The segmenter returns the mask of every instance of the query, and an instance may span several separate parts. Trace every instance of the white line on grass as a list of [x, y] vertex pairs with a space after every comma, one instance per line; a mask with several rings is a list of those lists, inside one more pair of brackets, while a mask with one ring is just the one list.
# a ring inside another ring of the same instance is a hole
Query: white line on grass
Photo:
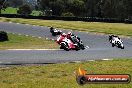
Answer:
[[94, 60], [86, 60], [89, 61], [96, 61]]
[[26, 35], [24, 36], [28, 36], [30, 35]]
[[111, 59], [101, 59], [104, 60], [113, 60]]
[[26, 24], [24, 25], [28, 25], [30, 24]]
[[21, 35], [23, 34], [19, 34], [17, 35]]
[[81, 61], [72, 61], [75, 63], [81, 63]]
[[36, 36], [31, 36], [34, 37]]
[[8, 23], [13, 23], [11, 21]]

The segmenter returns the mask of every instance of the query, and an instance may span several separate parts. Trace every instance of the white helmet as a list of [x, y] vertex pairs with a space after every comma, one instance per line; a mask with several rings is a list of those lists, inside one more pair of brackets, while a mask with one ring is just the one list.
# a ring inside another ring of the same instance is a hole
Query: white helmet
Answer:
[[63, 33], [60, 35], [65, 37], [66, 35], [66, 33]]
[[72, 35], [72, 32], [68, 32], [68, 35]]

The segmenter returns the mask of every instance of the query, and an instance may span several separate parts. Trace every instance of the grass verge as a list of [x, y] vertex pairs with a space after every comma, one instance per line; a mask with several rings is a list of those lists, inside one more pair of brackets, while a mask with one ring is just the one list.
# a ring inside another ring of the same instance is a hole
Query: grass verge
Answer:
[[76, 71], [80, 65], [87, 70], [88, 74], [92, 73], [97, 74], [128, 74], [132, 75], [132, 59], [115, 59], [111, 61], [100, 61], [88, 62], [74, 63], [56, 64], [46, 65], [42, 66], [14, 66], [6, 68], [0, 68], [0, 78], [1, 78], [0, 82], [1, 88], [131, 88], [132, 84], [130, 81], [130, 84], [87, 84], [83, 86], [81, 86], [76, 83], [74, 71]]
[[104, 33], [107, 34], [114, 34], [128, 36], [132, 37], [132, 24], [116, 23], [111, 23], [95, 22], [90, 22], [74, 21], [69, 21], [53, 20], [46, 20], [30, 19], [14, 18], [0, 18], [0, 21], [4, 21], [7, 22], [11, 21], [16, 23], [29, 24], [35, 25], [46, 26], [51, 26], [59, 28], [69, 29], [81, 31], [88, 32]]
[[34, 38], [30, 36], [28, 36], [13, 34], [10, 33], [8, 34], [9, 40], [10, 41], [0, 42], [0, 50], [9, 49], [54, 49], [58, 48], [58, 46], [54, 41], [43, 39], [45, 38], [38, 39], [40, 38], [35, 38], [34, 36]]
[[[19, 9], [20, 8], [7, 7], [6, 9], [2, 10], [1, 9], [1, 14], [17, 14], [17, 12]], [[37, 11], [33, 10], [31, 14], [29, 15], [38, 16], [43, 13], [41, 11]]]

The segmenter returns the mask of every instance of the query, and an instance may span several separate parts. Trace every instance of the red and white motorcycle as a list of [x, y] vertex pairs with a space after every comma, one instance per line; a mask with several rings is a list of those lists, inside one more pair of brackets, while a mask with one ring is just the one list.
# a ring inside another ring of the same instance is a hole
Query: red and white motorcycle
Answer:
[[76, 50], [77, 51], [81, 49], [79, 48], [78, 44], [75, 44], [69, 39], [66, 37], [60, 36], [57, 38], [57, 42], [60, 46], [60, 49], [63, 49], [67, 51], [72, 50]]

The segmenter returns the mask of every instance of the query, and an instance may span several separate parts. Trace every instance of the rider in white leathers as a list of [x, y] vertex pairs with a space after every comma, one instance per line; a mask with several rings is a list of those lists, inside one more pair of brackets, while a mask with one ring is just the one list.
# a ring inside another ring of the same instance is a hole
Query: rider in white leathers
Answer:
[[123, 41], [117, 36], [113, 35], [111, 35], [110, 37], [109, 35], [109, 40], [112, 45], [112, 47], [117, 46], [119, 48], [124, 49]]
[[121, 42], [121, 39], [117, 37], [113, 37], [112, 39], [112, 43], [116, 44], [118, 41]]
[[117, 41], [121, 42], [121, 40], [118, 36], [112, 35], [110, 35], [109, 38], [110, 43], [115, 43], [113, 44], [117, 43]]

